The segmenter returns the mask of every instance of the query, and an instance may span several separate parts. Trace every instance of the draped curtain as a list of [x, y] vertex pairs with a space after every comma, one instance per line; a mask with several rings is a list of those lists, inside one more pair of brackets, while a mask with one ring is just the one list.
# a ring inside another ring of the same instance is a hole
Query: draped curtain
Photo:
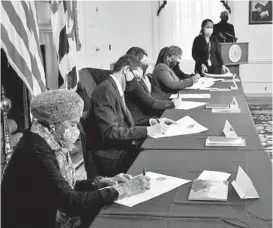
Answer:
[[165, 46], [172, 45], [177, 45], [181, 47], [183, 51], [182, 61], [181, 62], [182, 68], [187, 72], [193, 71], [194, 62], [191, 55], [191, 51], [194, 38], [199, 34], [201, 28], [201, 24], [204, 19], [208, 18], [212, 19], [214, 23], [218, 23], [220, 19], [220, 12], [225, 10], [220, 0], [170, 0], [160, 14], [158, 19], [159, 35], [159, 49]]

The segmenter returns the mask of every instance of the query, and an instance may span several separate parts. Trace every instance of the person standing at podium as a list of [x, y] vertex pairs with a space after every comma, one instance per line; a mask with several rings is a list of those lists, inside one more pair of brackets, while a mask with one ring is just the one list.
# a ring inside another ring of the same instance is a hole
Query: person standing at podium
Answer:
[[218, 41], [216, 37], [212, 35], [213, 33], [213, 21], [210, 19], [206, 19], [202, 22], [201, 26], [201, 30], [200, 33], [194, 40], [192, 50], [192, 56], [195, 61], [195, 73], [200, 73], [203, 77], [205, 72], [215, 74], [230, 72], [228, 68], [223, 64], [223, 61], [218, 46]]
[[213, 35], [214, 35], [218, 38], [219, 42], [236, 42], [237, 38], [235, 36], [234, 26], [232, 24], [228, 23], [229, 16], [227, 11], [223, 11], [220, 16], [221, 20], [220, 22], [214, 25], [214, 30]]

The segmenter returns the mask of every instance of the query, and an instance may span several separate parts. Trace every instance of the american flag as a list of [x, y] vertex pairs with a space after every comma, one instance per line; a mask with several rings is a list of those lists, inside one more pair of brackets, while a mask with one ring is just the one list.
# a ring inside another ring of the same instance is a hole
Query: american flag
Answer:
[[13, 68], [25, 84], [33, 97], [46, 90], [46, 84], [45, 75], [39, 43], [39, 30], [37, 20], [35, 2], [33, 1], [1, 1], [1, 45], [7, 56], [9, 63]]
[[51, 20], [53, 35], [53, 40], [57, 51], [57, 55], [59, 63], [59, 71], [63, 81], [61, 88], [71, 89], [75, 88], [79, 80], [78, 72], [76, 66], [76, 1], [70, 0], [66, 1], [58, 0], [52, 0], [51, 3]]

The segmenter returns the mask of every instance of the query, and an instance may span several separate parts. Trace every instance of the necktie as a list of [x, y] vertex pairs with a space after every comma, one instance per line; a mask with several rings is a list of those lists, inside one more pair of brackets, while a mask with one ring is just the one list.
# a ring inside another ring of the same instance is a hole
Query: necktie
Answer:
[[135, 122], [128, 108], [127, 107], [125, 100], [124, 94], [121, 98], [122, 98], [122, 101], [125, 112], [129, 121], [132, 127], [133, 126], [135, 125]]

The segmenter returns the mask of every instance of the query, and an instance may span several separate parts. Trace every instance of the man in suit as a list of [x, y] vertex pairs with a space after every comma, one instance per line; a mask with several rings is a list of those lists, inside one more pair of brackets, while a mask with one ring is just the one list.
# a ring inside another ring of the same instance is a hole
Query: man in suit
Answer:
[[[133, 90], [137, 85], [137, 80], [135, 75], [142, 75], [143, 73], [141, 62], [131, 55], [124, 55], [114, 65], [113, 73], [95, 89], [91, 97], [89, 110], [84, 124], [87, 135], [88, 153], [92, 153], [99, 175], [106, 176], [113, 176], [118, 173], [127, 171], [139, 153], [139, 146], [147, 136], [152, 136], [158, 134], [164, 134], [167, 130], [169, 125], [175, 122], [166, 118], [158, 119], [146, 119], [140, 122], [136, 123], [132, 117], [130, 112], [127, 107], [124, 98], [124, 92]], [[87, 169], [87, 176], [89, 174], [88, 167]]]
[[232, 24], [228, 23], [229, 16], [227, 11], [223, 11], [220, 16], [221, 20], [220, 22], [214, 25], [214, 35], [218, 38], [219, 42], [234, 42], [238, 39], [235, 36], [234, 26]]

